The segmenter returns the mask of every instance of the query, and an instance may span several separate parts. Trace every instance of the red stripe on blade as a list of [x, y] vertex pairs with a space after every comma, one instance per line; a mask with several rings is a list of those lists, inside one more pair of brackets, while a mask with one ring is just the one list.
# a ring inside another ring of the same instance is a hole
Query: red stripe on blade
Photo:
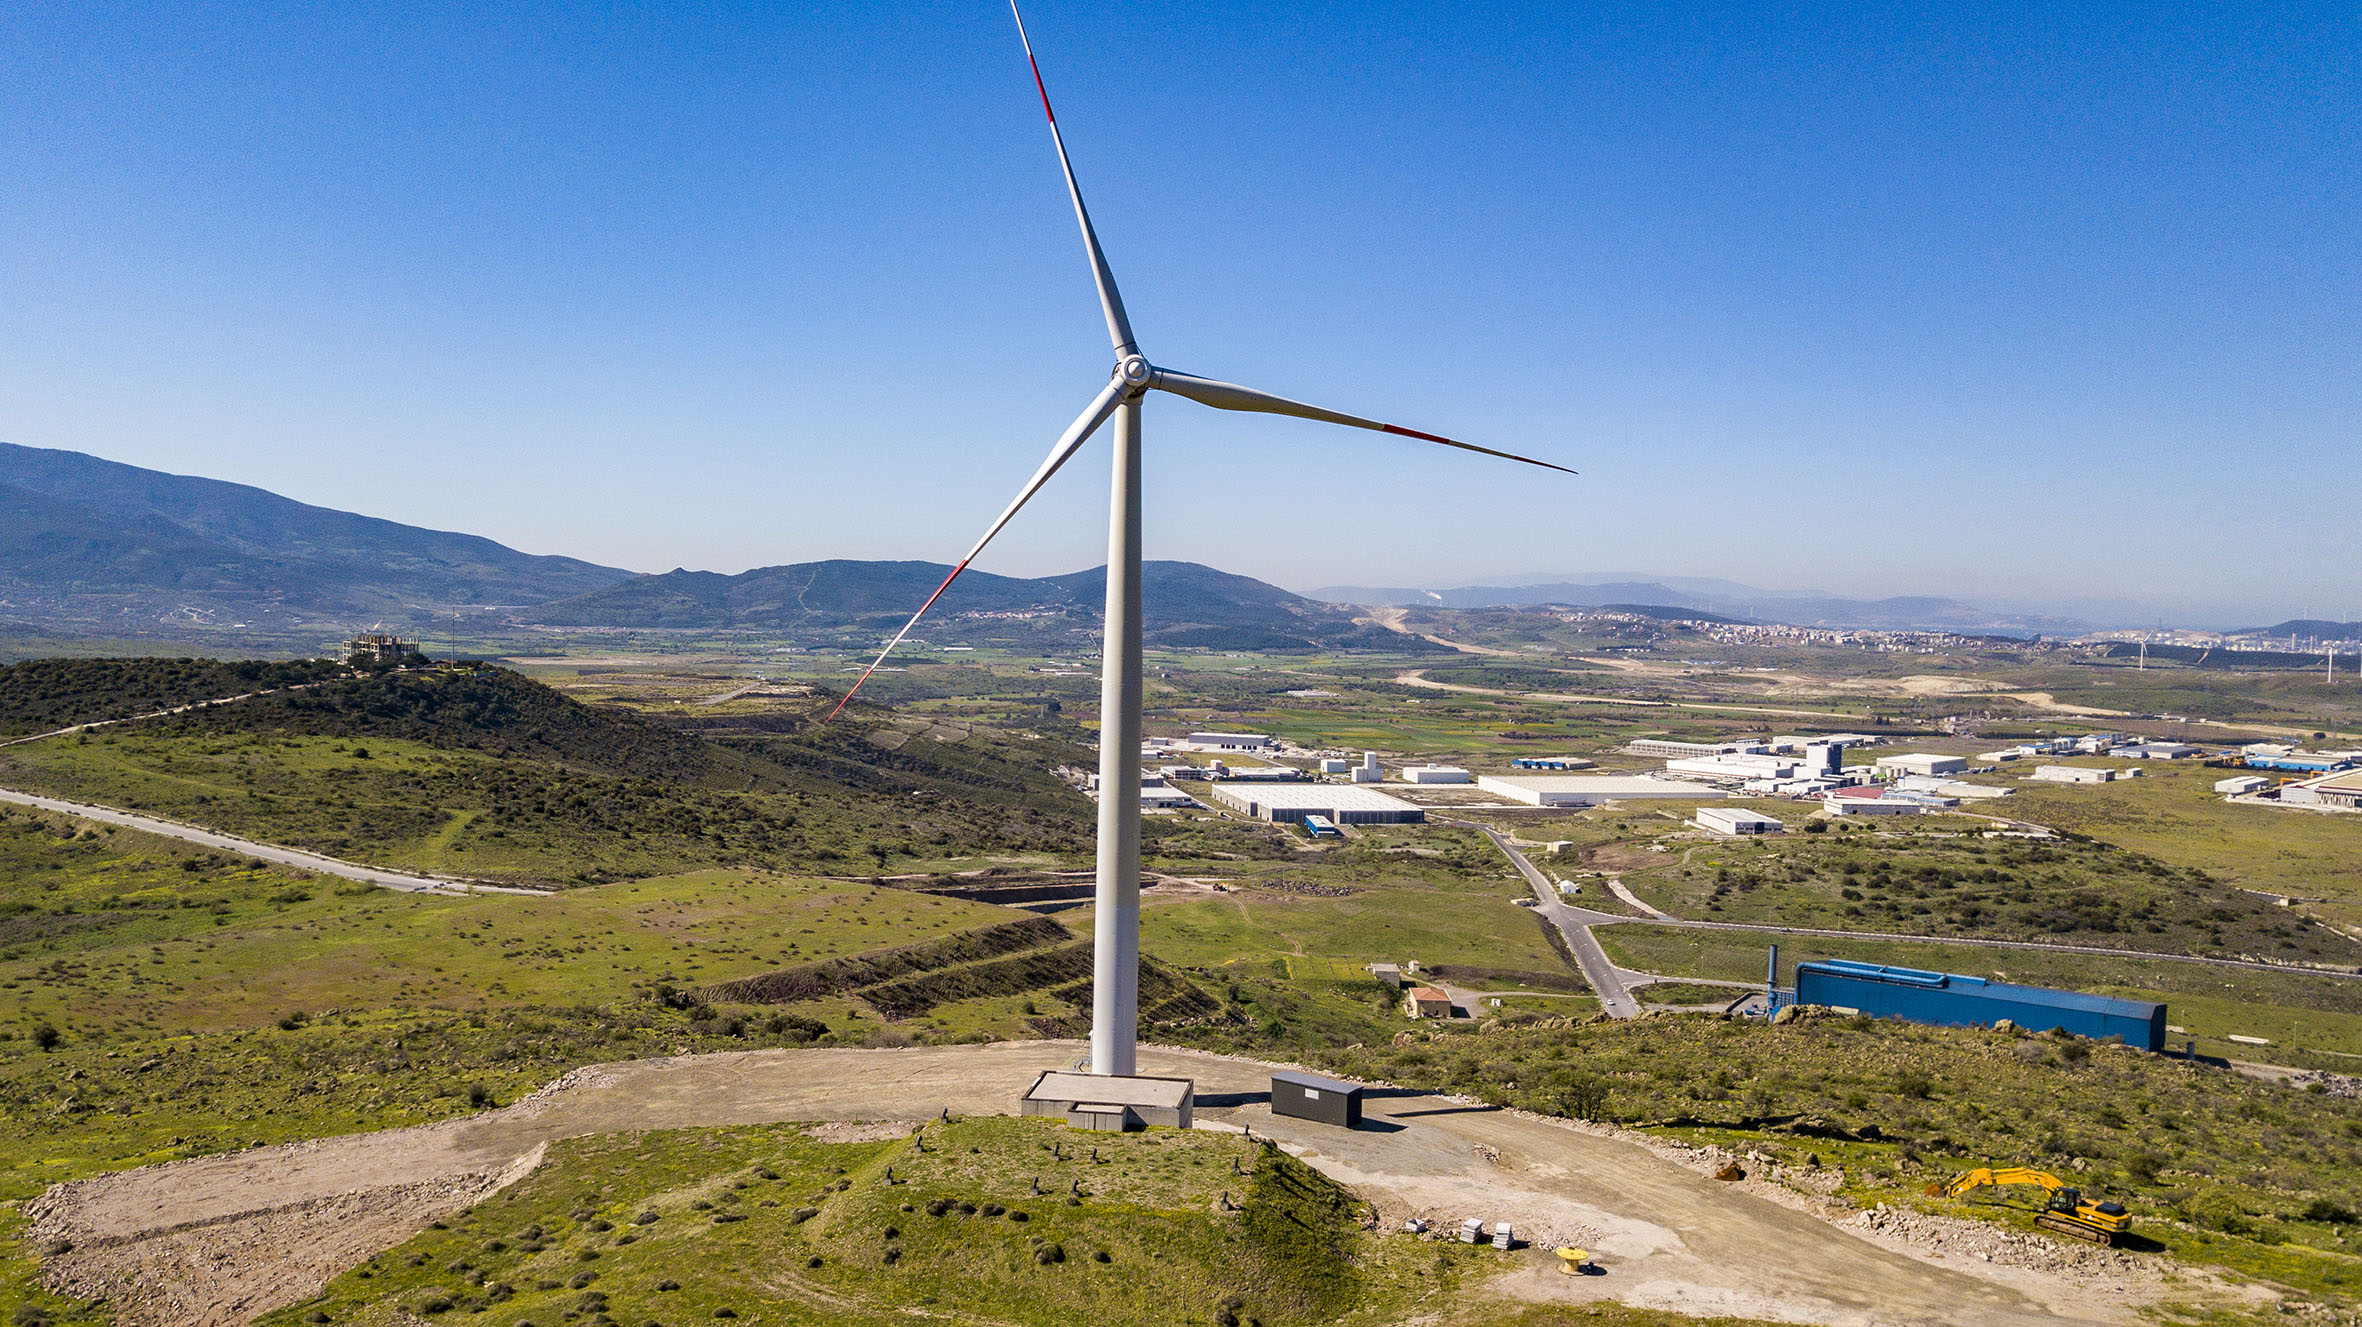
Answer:
[[1038, 63], [1028, 51], [1028, 58], [1044, 108], [1046, 117], [1054, 124], [1055, 118], [1046, 91], [1046, 87], [1038, 69]]
[[1463, 445], [1452, 439], [1388, 424], [1378, 426], [1386, 433], [1400, 435], [1447, 445]]
[[[824, 723], [832, 721], [882, 663], [893, 647], [891, 643], [883, 653], [867, 668], [831, 711]], [[906, 632], [925, 614], [969, 564], [968, 560], [964, 560], [954, 567], [941, 585], [932, 593], [902, 631]]]

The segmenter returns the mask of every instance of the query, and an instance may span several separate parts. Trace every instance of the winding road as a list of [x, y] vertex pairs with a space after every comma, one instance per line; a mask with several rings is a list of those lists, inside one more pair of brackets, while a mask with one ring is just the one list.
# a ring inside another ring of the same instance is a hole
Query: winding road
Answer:
[[1624, 974], [1607, 955], [1590, 928], [1595, 925], [1631, 919], [1566, 905], [1545, 875], [1499, 831], [1475, 822], [1450, 820], [1444, 823], [1475, 829], [1486, 836], [1511, 862], [1530, 885], [1536, 899], [1534, 910], [1561, 932], [1583, 976], [1598, 997], [1604, 1013], [1620, 1019], [1636, 1018], [1643, 1011], [1627, 985]]

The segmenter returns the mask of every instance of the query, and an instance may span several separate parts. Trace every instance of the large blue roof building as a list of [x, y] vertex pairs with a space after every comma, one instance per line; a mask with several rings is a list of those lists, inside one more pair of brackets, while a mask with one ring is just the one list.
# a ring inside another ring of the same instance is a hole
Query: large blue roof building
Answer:
[[1799, 962], [1795, 971], [1796, 1002], [1941, 1026], [1989, 1026], [2005, 1019], [2034, 1032], [2062, 1029], [2090, 1038], [2121, 1037], [2125, 1043], [2154, 1052], [2163, 1050], [2166, 1025], [2166, 1005], [1992, 981], [1982, 978], [1839, 960]]

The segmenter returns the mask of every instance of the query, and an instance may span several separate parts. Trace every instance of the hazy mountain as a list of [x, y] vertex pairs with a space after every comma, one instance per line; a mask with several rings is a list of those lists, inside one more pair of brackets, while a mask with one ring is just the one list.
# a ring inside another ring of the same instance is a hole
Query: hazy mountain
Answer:
[[1774, 591], [1723, 581], [1668, 577], [1579, 582], [1569, 580], [1432, 590], [1409, 588], [1331, 587], [1310, 591], [1311, 598], [1346, 604], [1445, 608], [1588, 607], [1640, 604], [1691, 609], [1717, 617], [1831, 628], [1997, 632], [2071, 632], [2089, 625], [2077, 620], [2034, 614], [1992, 611], [1948, 598], [1912, 595], [1865, 601], [1819, 592]]
[[2362, 622], [2345, 622], [2310, 619], [2294, 619], [2266, 627], [2241, 629], [2230, 634], [2286, 640], [2293, 636], [2301, 640], [2319, 640], [2342, 641], [2362, 639]]
[[227, 625], [238, 620], [276, 626], [382, 617], [398, 623], [452, 605], [520, 605], [577, 595], [626, 579], [632, 573], [564, 557], [528, 555], [479, 536], [435, 531], [299, 503], [258, 488], [149, 470], [76, 453], [0, 444], [0, 612], [31, 623], [134, 630]]
[[[643, 577], [519, 613], [518, 620], [550, 626], [591, 627], [889, 632], [901, 625], [951, 571], [945, 563], [832, 560], [753, 569], [735, 576], [680, 570]], [[1145, 634], [1155, 644], [1226, 649], [1434, 648], [1421, 640], [1355, 621], [1352, 613], [1255, 580], [1187, 562], [1151, 561], [1143, 569]], [[1103, 609], [1106, 570], [1097, 568], [1029, 580], [970, 571], [938, 603], [921, 633], [932, 640], [1037, 639], [1042, 632], [1096, 632]]]

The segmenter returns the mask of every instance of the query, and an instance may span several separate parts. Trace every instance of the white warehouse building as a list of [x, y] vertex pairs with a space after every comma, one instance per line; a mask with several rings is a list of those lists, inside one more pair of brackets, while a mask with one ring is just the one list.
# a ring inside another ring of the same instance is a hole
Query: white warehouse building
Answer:
[[2036, 781], [2082, 784], [2111, 782], [2118, 776], [2114, 769], [2050, 765], [2036, 767], [2031, 776]]
[[1404, 782], [1415, 784], [1467, 784], [1473, 781], [1470, 772], [1463, 768], [1444, 765], [1405, 766], [1400, 773]]
[[1782, 832], [1786, 826], [1780, 820], [1760, 813], [1738, 808], [1700, 807], [1693, 822], [1700, 828], [1719, 834], [1730, 836], [1772, 834]]
[[1214, 799], [1248, 816], [1278, 823], [1301, 823], [1307, 816], [1321, 816], [1338, 825], [1396, 824], [1425, 823], [1425, 809], [1373, 788], [1346, 784], [1238, 784], [1210, 783], [1208, 792]]
[[1667, 774], [1708, 778], [1781, 780], [1795, 777], [1799, 767], [1796, 759], [1765, 754], [1727, 754], [1668, 760], [1665, 768]]
[[1241, 733], [1207, 732], [1192, 732], [1184, 740], [1184, 745], [1200, 751], [1277, 751], [1280, 746], [1279, 740], [1269, 735]]
[[1714, 800], [1728, 796], [1723, 790], [1691, 782], [1642, 776], [1591, 775], [1529, 776], [1482, 775], [1476, 781], [1479, 788], [1525, 804], [1543, 807], [1589, 807], [1613, 800], [1661, 799]]
[[1966, 757], [1928, 753], [1910, 753], [1881, 757], [1875, 763], [1874, 767], [1880, 774], [1893, 775], [1902, 774], [1930, 776], [1965, 772], [1970, 766]]

